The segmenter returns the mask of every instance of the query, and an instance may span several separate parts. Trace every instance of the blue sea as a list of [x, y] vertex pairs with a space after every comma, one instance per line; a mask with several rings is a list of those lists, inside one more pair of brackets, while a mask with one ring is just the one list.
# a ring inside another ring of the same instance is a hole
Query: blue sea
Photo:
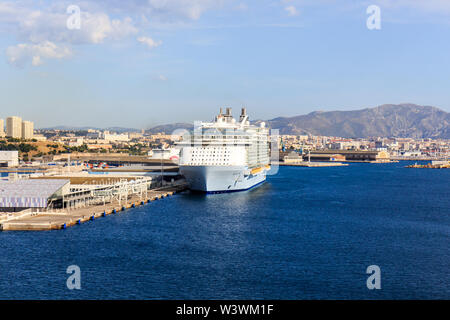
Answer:
[[[281, 167], [278, 175], [268, 177], [268, 182], [258, 188], [242, 193], [207, 195], [184, 193], [64, 230], [41, 232], [0, 232], [0, 299], [450, 299], [450, 170], [416, 169], [403, 168], [408, 162], [387, 164], [369, 164], [355, 163], [345, 167], [310, 168]], [[67, 268], [75, 264], [81, 269], [81, 290], [70, 290], [66, 288]], [[375, 264], [381, 269], [381, 290], [368, 290], [366, 268]]]

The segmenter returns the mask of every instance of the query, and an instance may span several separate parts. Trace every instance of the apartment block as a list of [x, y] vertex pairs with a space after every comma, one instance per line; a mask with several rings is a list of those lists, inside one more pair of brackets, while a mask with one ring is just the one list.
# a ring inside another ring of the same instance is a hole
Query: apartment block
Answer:
[[31, 139], [33, 138], [34, 130], [34, 123], [30, 121], [23, 121], [22, 124], [22, 139]]
[[7, 118], [6, 135], [7, 137], [18, 138], [22, 138], [22, 119], [19, 117], [13, 116]]

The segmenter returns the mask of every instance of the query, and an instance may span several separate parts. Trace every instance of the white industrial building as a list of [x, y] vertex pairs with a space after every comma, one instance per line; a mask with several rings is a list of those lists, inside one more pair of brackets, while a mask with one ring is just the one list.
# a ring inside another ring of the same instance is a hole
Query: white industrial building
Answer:
[[148, 155], [150, 159], [157, 160], [167, 160], [178, 161], [179, 159], [180, 149], [176, 148], [172, 148], [166, 149], [160, 148], [162, 149], [153, 149], [148, 152]]
[[13, 212], [31, 208], [47, 208], [53, 201], [57, 201], [63, 199], [64, 195], [68, 193], [70, 188], [70, 180], [48, 179], [31, 179], [33, 180], [23, 179], [25, 180], [7, 181], [0, 180], [0, 211]]
[[19, 165], [19, 156], [18, 151], [0, 151], [0, 167], [14, 167]]

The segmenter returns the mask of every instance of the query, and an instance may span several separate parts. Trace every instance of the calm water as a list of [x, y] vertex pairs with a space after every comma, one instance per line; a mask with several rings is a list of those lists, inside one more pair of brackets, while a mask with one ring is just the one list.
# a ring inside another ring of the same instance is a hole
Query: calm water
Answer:
[[[348, 167], [314, 168], [282, 167], [278, 175], [269, 177], [265, 185], [245, 193], [210, 195], [183, 194], [65, 230], [44, 232], [0, 232], [0, 299], [33, 299], [40, 298], [73, 299], [292, 299], [378, 299], [383, 298], [406, 299], [450, 298], [450, 170], [405, 169], [403, 164], [352, 164]], [[74, 264], [80, 266], [82, 290], [69, 291], [66, 287], [66, 267]], [[369, 291], [366, 286], [366, 267], [374, 264], [381, 267], [381, 290]]]

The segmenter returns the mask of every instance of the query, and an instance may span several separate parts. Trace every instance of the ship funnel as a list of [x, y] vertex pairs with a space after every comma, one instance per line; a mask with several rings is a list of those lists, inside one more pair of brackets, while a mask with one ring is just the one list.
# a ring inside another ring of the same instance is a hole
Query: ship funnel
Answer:
[[246, 108], [242, 108], [241, 110], [240, 121], [242, 123], [248, 119], [247, 113], [246, 112]]
[[226, 108], [226, 116], [231, 116], [232, 114], [231, 113], [232, 109], [230, 108]]

